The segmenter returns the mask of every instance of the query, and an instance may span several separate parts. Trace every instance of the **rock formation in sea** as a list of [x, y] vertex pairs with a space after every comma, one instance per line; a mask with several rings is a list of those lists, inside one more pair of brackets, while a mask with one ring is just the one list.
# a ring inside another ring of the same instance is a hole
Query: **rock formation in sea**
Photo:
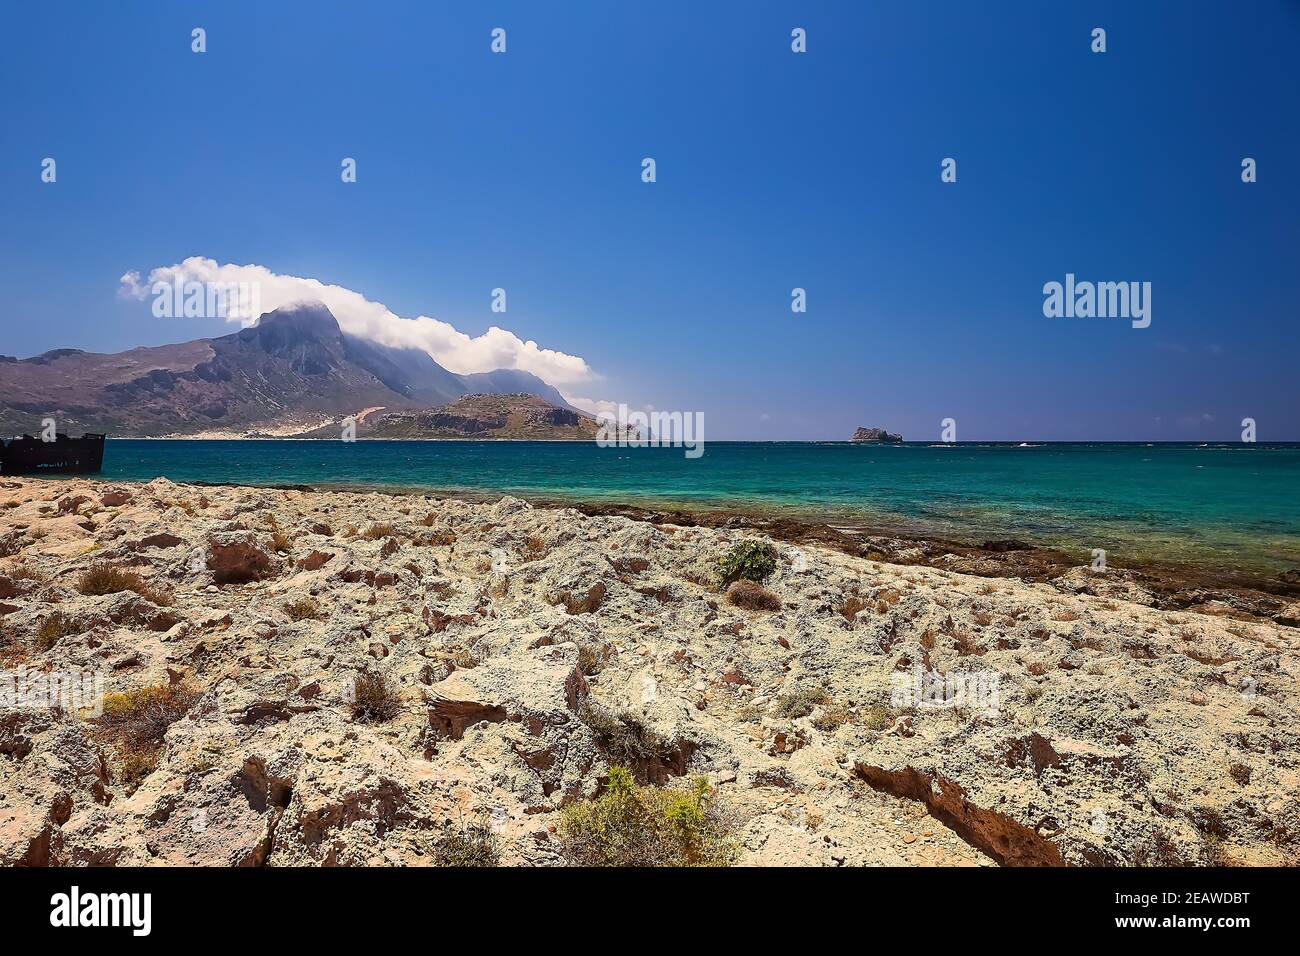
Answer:
[[858, 427], [851, 438], [852, 442], [869, 443], [897, 443], [903, 440], [901, 434], [890, 433], [884, 429], [872, 427]]

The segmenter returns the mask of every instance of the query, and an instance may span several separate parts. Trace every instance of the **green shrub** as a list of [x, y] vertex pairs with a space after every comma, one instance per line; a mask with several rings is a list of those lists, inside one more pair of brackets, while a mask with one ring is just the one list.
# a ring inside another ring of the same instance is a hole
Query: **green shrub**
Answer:
[[725, 587], [738, 580], [746, 580], [761, 584], [777, 569], [777, 551], [771, 544], [755, 540], [747, 540], [734, 545], [718, 562], [718, 574], [721, 587]]
[[729, 866], [735, 862], [739, 851], [733, 816], [720, 805], [708, 781], [701, 777], [682, 787], [638, 787], [628, 769], [613, 766], [603, 793], [594, 800], [571, 804], [563, 810], [558, 832], [562, 853], [569, 864], [583, 866]]

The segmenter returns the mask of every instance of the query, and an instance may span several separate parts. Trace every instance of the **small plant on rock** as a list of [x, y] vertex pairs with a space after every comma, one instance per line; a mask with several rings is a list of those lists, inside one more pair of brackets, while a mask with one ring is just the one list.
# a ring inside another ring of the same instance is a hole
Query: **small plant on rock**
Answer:
[[169, 606], [172, 602], [171, 596], [165, 592], [153, 587], [135, 572], [105, 563], [100, 563], [81, 573], [76, 584], [77, 590], [84, 595], [100, 596], [125, 591], [133, 591], [155, 604], [161, 606]]
[[351, 709], [354, 719], [362, 723], [379, 723], [391, 720], [401, 712], [401, 702], [398, 690], [385, 678], [377, 674], [367, 673], [358, 675], [354, 681]]
[[47, 651], [54, 647], [63, 638], [78, 633], [80, 629], [74, 619], [61, 611], [56, 610], [42, 619], [36, 629], [36, 643], [38, 650]]
[[495, 836], [485, 817], [481, 817], [468, 824], [463, 821], [454, 826], [449, 825], [433, 845], [433, 856], [436, 866], [465, 868], [474, 867], [495, 867], [500, 865], [500, 850]]
[[122, 693], [109, 694], [104, 698], [102, 715], [95, 720], [95, 736], [110, 744], [118, 757], [118, 777], [125, 786], [133, 789], [157, 767], [167, 729], [187, 713], [200, 696], [198, 691], [183, 683], [149, 686]]
[[286, 603], [284, 607], [285, 612], [293, 621], [300, 621], [310, 619], [316, 619], [320, 613], [320, 608], [318, 602], [309, 596]]
[[760, 585], [748, 580], [739, 580], [734, 582], [728, 587], [724, 599], [728, 604], [748, 610], [779, 611], [782, 607], [782, 602], [778, 596]]
[[778, 554], [776, 550], [771, 544], [756, 540], [747, 540], [736, 544], [718, 561], [718, 575], [721, 587], [726, 587], [736, 581], [747, 580], [760, 584], [776, 571]]
[[707, 779], [700, 777], [681, 787], [638, 787], [630, 771], [617, 765], [610, 769], [604, 792], [594, 800], [572, 804], [564, 809], [559, 831], [562, 854], [572, 866], [730, 866], [738, 856], [734, 818], [720, 803]]

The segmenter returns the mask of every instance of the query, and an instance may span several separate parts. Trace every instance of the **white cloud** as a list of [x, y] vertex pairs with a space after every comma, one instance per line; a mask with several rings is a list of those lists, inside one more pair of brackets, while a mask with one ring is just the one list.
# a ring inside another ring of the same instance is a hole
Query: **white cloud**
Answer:
[[564, 397], [572, 406], [590, 414], [597, 419], [604, 419], [617, 420], [618, 414], [618, 402], [594, 399], [570, 395], [562, 392]]
[[177, 264], [153, 269], [142, 283], [139, 272], [129, 271], [120, 278], [119, 296], [143, 300], [155, 282], [257, 283], [263, 313], [301, 301], [320, 301], [331, 310], [344, 332], [385, 345], [423, 349], [446, 369], [461, 374], [504, 368], [525, 370], [558, 387], [595, 381], [600, 378], [582, 357], [540, 347], [534, 340], [524, 341], [510, 331], [494, 326], [474, 338], [445, 322], [424, 315], [406, 319], [355, 291], [315, 279], [277, 274], [260, 265], [220, 264], [206, 257], [190, 257]]

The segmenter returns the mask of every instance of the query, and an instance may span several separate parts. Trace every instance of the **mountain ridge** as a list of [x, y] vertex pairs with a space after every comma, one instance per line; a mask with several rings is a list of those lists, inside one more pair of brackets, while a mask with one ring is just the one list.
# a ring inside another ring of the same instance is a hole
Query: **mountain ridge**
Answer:
[[528, 393], [566, 410], [577, 412], [552, 385], [521, 369], [503, 369], [459, 375], [444, 368], [422, 350], [387, 346], [344, 333], [327, 307], [318, 303], [303, 303], [264, 314], [255, 325], [220, 336], [167, 345], [138, 347], [115, 353], [97, 353], [74, 349], [54, 349], [26, 359], [0, 356], [0, 433], [37, 432], [44, 418], [54, 418], [60, 430], [105, 432], [115, 437], [157, 437], [227, 432], [274, 435], [300, 433], [367, 408], [428, 408], [444, 405], [470, 394]]

